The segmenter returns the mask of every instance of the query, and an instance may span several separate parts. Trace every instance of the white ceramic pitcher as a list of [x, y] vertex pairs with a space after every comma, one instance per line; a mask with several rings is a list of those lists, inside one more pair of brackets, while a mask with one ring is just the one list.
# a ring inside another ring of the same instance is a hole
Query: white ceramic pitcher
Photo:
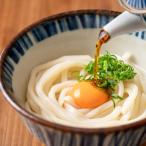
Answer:
[[107, 38], [111, 38], [113, 37], [121, 34], [133, 32], [142, 30], [146, 30], [146, 0], [119, 0], [121, 5], [127, 10], [121, 14], [112, 21], [103, 27], [103, 28], [100, 34], [99, 33], [99, 38], [104, 37], [105, 33], [107, 35], [108, 33], [109, 37]]

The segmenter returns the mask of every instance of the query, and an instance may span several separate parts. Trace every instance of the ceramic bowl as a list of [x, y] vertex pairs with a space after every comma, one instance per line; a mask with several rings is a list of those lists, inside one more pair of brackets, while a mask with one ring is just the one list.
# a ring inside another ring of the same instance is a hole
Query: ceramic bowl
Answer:
[[[131, 124], [120, 126], [115, 126], [108, 128], [82, 128], [72, 127], [51, 122], [43, 119], [25, 110], [24, 106], [28, 81], [30, 73], [33, 67], [64, 55], [79, 54], [88, 54], [93, 55], [95, 51], [95, 43], [97, 39], [98, 33], [100, 28], [113, 19], [119, 13], [107, 11], [91, 10], [85, 10], [83, 11], [77, 11], [60, 14], [46, 18], [26, 28], [15, 37], [7, 46], [3, 51], [1, 55], [0, 69], [0, 73], [1, 87], [4, 97], [11, 106], [19, 113], [21, 118], [32, 134], [36, 135], [40, 140], [48, 146], [137, 146], [143, 143], [146, 139], [146, 119]], [[103, 48], [102, 51], [108, 50], [113, 53], [122, 54], [127, 51], [132, 52], [135, 56], [137, 63], [146, 69], [144, 62], [146, 62], [146, 41], [145, 43], [146, 36], [146, 32], [138, 32], [129, 35], [125, 35], [117, 37], [108, 42]]]

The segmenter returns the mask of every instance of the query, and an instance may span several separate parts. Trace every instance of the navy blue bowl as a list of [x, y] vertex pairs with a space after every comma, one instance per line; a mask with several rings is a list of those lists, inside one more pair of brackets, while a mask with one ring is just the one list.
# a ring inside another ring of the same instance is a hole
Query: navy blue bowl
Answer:
[[[108, 11], [90, 10], [83, 10], [81, 11], [77, 11], [60, 14], [46, 18], [26, 28], [15, 37], [8, 45], [3, 51], [1, 55], [0, 66], [0, 75], [1, 87], [4, 97], [13, 108], [18, 112], [22, 118], [24, 122], [32, 134], [36, 135], [40, 140], [48, 146], [137, 146], [143, 143], [146, 139], [146, 119], [130, 124], [121, 126], [117, 126], [108, 128], [81, 128], [73, 127], [62, 125], [48, 121], [37, 116], [25, 110], [24, 105], [25, 98], [25, 94], [27, 87], [27, 83], [31, 69], [38, 64], [42, 63], [65, 54], [89, 54], [93, 53], [94, 49], [94, 43], [96, 40], [96, 28], [100, 28], [106, 24], [120, 13]], [[132, 34], [138, 37], [143, 40], [146, 40], [146, 32], [137, 32]], [[63, 49], [66, 42], [68, 47], [69, 48]], [[55, 44], [58, 44], [57, 49]], [[82, 42], [86, 42], [85, 44]], [[91, 49], [87, 48], [91, 47]]]

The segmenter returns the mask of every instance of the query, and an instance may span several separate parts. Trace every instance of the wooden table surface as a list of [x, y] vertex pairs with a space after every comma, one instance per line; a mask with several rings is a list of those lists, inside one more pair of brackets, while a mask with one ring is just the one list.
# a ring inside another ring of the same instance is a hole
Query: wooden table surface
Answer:
[[[58, 13], [71, 10], [84, 9], [90, 9], [88, 8], [95, 9], [106, 9], [110, 10], [121, 11], [123, 10], [118, 3], [117, 0], [64, 0], [0, 0], [0, 51], [4, 48], [11, 38], [16, 35], [16, 33], [23, 29], [26, 26], [36, 21], [41, 18], [46, 17], [46, 16]], [[0, 92], [0, 146], [44, 146], [44, 145], [40, 143], [37, 139], [30, 134], [23, 124], [18, 115], [8, 104], [3, 98], [3, 96]]]

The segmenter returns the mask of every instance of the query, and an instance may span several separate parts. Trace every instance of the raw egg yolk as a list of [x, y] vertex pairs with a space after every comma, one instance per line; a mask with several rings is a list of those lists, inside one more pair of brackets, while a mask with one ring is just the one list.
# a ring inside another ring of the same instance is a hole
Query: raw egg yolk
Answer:
[[108, 95], [104, 89], [96, 87], [92, 82], [82, 81], [83, 82], [76, 83], [73, 87], [73, 88], [69, 93], [69, 94], [73, 99], [76, 105], [77, 105], [81, 108], [94, 108], [99, 106], [108, 101]]

